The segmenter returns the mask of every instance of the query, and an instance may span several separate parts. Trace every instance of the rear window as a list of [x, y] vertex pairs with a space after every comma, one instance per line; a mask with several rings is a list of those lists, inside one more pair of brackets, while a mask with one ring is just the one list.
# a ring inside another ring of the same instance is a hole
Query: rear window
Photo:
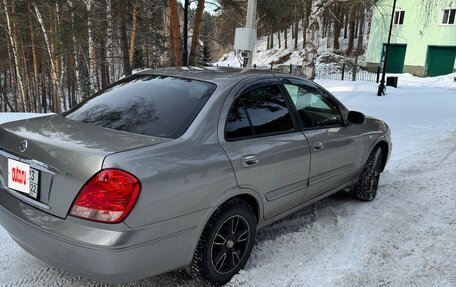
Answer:
[[171, 138], [179, 138], [188, 128], [216, 88], [214, 84], [199, 81], [166, 76], [146, 75], [133, 75], [96, 94], [62, 115], [69, 119], [90, 124], [96, 126], [144, 135]]

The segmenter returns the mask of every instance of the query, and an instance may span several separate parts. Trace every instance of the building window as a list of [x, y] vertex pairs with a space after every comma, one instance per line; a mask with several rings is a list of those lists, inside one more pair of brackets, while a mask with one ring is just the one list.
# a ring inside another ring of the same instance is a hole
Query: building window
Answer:
[[394, 15], [394, 25], [403, 25], [404, 21], [405, 13], [405, 11], [396, 11]]
[[450, 25], [455, 24], [456, 13], [456, 9], [444, 9], [443, 12], [442, 19], [442, 23], [440, 24], [446, 25]]

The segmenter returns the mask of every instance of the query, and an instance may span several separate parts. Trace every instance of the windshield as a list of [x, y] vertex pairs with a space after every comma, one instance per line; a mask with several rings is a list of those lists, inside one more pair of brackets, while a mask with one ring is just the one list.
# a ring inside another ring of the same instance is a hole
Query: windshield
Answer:
[[147, 75], [133, 75], [94, 95], [62, 115], [69, 119], [97, 126], [144, 135], [171, 138], [178, 138], [185, 132], [216, 88], [215, 84], [198, 81], [167, 76]]

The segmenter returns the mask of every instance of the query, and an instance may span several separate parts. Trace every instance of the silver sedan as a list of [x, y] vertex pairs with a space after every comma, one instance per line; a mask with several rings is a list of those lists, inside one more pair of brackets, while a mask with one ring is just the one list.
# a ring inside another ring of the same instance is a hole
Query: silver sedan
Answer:
[[335, 192], [347, 190], [356, 198], [367, 201], [375, 198], [380, 175], [388, 160], [392, 147], [389, 128], [383, 121], [365, 116], [361, 112], [350, 111], [332, 95], [314, 82], [286, 74], [218, 68], [182, 68], [145, 71], [124, 79], [101, 91], [63, 114], [13, 122], [0, 126], [0, 223], [20, 246], [40, 259], [77, 274], [107, 282], [127, 282], [182, 268], [206, 284], [219, 285], [226, 283], [246, 264], [253, 246], [257, 230]]

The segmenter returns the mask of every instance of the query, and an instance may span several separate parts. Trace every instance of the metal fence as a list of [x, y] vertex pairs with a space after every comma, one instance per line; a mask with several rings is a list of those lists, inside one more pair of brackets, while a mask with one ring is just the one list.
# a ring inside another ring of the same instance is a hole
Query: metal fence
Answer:
[[353, 67], [344, 64], [340, 67], [329, 66], [325, 65], [317, 66], [316, 71], [316, 79], [326, 79], [348, 81], [360, 81], [379, 82], [380, 70], [381, 69], [371, 70], [359, 66]]
[[[374, 70], [359, 66], [356, 66], [356, 69], [344, 63], [345, 64], [339, 65], [317, 65], [316, 70], [316, 79], [340, 80], [345, 81], [360, 81], [379, 82], [380, 72], [379, 68]], [[299, 75], [301, 73], [302, 65], [272, 65], [272, 64], [268, 67], [254, 67], [255, 69], [266, 70], [270, 70]]]

